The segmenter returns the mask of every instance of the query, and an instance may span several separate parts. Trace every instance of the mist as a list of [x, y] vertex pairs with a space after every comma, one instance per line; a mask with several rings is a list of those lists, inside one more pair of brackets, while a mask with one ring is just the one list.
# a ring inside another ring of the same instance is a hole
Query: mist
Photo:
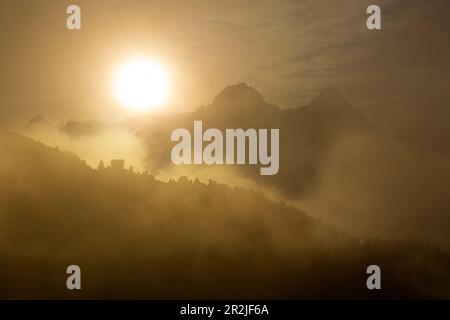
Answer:
[[97, 128], [89, 132], [85, 132], [85, 128], [90, 125], [87, 123], [78, 123], [82, 132], [74, 132], [67, 129], [67, 123], [58, 127], [23, 129], [23, 134], [32, 138], [49, 146], [56, 147], [61, 150], [71, 152], [81, 157], [91, 167], [96, 169], [100, 162], [108, 163], [114, 159], [122, 159], [126, 160], [127, 166], [133, 166], [134, 170], [143, 171], [147, 170], [145, 148], [141, 141], [136, 137], [135, 132], [129, 130], [129, 129], [116, 126]]
[[[74, 154], [60, 151], [16, 134], [0, 132], [0, 144], [6, 155], [0, 159], [0, 202], [1, 222], [0, 261], [1, 297], [16, 298], [225, 298], [363, 298], [370, 295], [364, 285], [365, 267], [374, 259], [382, 266], [386, 275], [381, 298], [448, 297], [450, 257], [438, 248], [403, 242], [389, 242], [380, 240], [360, 241], [317, 221], [304, 212], [284, 203], [271, 201], [261, 193], [228, 186], [211, 181], [207, 184], [181, 177], [178, 181], [161, 182], [152, 175], [131, 172], [119, 167], [91, 168]], [[83, 267], [84, 290], [74, 293], [65, 290], [65, 267], [74, 263]], [[414, 282], [409, 278], [414, 273]]]

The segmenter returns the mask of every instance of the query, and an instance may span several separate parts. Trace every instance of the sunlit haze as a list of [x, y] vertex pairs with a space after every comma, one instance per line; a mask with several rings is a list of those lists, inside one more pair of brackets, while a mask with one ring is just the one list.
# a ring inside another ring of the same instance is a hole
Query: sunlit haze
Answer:
[[[277, 319], [306, 314], [304, 300], [379, 300], [450, 299], [450, 0], [358, 0], [162, 1], [140, 0], [2, 0], [0, 14], [1, 63], [0, 82], [0, 300], [145, 300], [139, 311], [158, 318], [214, 319], [231, 317]], [[314, 302], [311, 312], [318, 314], [323, 310]]]

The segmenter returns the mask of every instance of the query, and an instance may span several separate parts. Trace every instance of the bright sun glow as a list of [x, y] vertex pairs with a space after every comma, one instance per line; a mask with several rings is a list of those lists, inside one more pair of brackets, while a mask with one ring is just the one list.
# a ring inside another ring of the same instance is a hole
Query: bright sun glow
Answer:
[[134, 111], [143, 112], [164, 105], [167, 101], [169, 95], [170, 87], [168, 74], [164, 66], [156, 61], [145, 58], [137, 58], [124, 63], [118, 70], [115, 79], [115, 83], [114, 92], [117, 99], [126, 107]]

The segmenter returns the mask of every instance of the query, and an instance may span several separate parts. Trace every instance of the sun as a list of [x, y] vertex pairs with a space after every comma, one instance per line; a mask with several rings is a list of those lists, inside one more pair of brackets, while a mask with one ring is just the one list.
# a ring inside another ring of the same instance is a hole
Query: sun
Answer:
[[116, 97], [124, 106], [133, 111], [140, 112], [144, 112], [164, 105], [168, 100], [170, 89], [169, 75], [165, 67], [157, 61], [146, 58], [135, 58], [127, 61], [118, 68], [114, 81], [114, 93]]

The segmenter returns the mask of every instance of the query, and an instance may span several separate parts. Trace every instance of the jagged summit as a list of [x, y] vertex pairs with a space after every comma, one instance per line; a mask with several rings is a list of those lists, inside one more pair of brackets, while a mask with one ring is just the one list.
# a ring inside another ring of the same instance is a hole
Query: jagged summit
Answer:
[[334, 88], [328, 88], [323, 91], [316, 97], [311, 101], [310, 106], [318, 108], [335, 109], [352, 109], [349, 103], [340, 91]]
[[[255, 89], [246, 83], [242, 82], [237, 84], [228, 86], [221, 91], [215, 98], [211, 106], [218, 108], [222, 108], [230, 110], [236, 109], [243, 110], [262, 111], [262, 109], [269, 109], [273, 110], [278, 108], [266, 102], [261, 94]], [[323, 91], [310, 102], [309, 108], [338, 112], [350, 112], [354, 111], [350, 104], [339, 90], [334, 88], [328, 88]]]
[[340, 130], [352, 131], [355, 130], [367, 132], [377, 130], [365, 117], [358, 109], [352, 107], [351, 105], [340, 91], [334, 88], [329, 88], [323, 91], [310, 102], [310, 104], [303, 108], [299, 108], [297, 112], [309, 118], [310, 123], [320, 123], [325, 126], [327, 131], [332, 128], [340, 128]]
[[[275, 113], [280, 110], [275, 106], [266, 102], [261, 94], [257, 90], [245, 83], [243, 82], [225, 87], [214, 99], [213, 103], [205, 109], [213, 114], [220, 113], [222, 116], [236, 121], [245, 115], [254, 119], [267, 117], [271, 114]], [[239, 123], [235, 125], [244, 125]]]
[[218, 106], [225, 106], [232, 107], [232, 104], [237, 105], [241, 107], [259, 105], [266, 104], [266, 103], [263, 97], [257, 90], [250, 86], [245, 83], [237, 83], [239, 84], [227, 86], [214, 98], [213, 105]]

